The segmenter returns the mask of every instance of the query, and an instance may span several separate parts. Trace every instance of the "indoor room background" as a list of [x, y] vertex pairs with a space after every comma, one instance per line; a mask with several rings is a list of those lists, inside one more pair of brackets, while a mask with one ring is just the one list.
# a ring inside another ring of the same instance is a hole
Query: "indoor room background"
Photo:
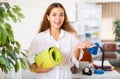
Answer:
[[[20, 6], [22, 10], [22, 12], [25, 16], [25, 18], [20, 22], [22, 23], [12, 23], [15, 37], [15, 39], [19, 41], [22, 47], [22, 49], [28, 49], [29, 46], [34, 36], [38, 33], [38, 29], [40, 28], [40, 24], [42, 20], [43, 16], [44, 13], [49, 4], [50, 4], [53, 2], [59, 2], [63, 4], [65, 8], [68, 15], [68, 18], [71, 23], [76, 30], [79, 36], [81, 41], [90, 39], [90, 40], [94, 42], [98, 42], [101, 44], [105, 43], [106, 42], [110, 42], [120, 44], [117, 42], [115, 42], [114, 26], [113, 23], [116, 19], [120, 18], [120, 0], [82, 0], [0, 0], [0, 2], [5, 2], [5, 1], [9, 2], [12, 5], [16, 4]], [[28, 70], [21, 70], [17, 73], [11, 72], [14, 77], [11, 79], [32, 79], [32, 75], [35, 75]], [[90, 28], [91, 30], [91, 31], [89, 30]]]

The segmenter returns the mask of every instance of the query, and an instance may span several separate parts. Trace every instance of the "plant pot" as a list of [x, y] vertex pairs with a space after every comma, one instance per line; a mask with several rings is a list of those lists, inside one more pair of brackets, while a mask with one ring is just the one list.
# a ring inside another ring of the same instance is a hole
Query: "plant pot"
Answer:
[[13, 71], [15, 70], [8, 71], [8, 73], [2, 72], [0, 69], [0, 79], [22, 79], [22, 70], [20, 70], [17, 72]]
[[12, 79], [12, 76], [10, 71], [7, 73], [5, 73], [0, 70], [0, 79]]

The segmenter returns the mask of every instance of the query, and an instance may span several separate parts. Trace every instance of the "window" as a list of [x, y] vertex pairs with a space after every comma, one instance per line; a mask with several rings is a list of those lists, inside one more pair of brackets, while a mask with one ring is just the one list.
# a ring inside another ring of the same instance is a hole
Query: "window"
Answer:
[[101, 33], [101, 40], [104, 41], [114, 41], [115, 40], [115, 36], [113, 32], [114, 32], [114, 28], [113, 23], [115, 19], [120, 18], [120, 2], [115, 2], [113, 3], [100, 3], [102, 6], [102, 20]]

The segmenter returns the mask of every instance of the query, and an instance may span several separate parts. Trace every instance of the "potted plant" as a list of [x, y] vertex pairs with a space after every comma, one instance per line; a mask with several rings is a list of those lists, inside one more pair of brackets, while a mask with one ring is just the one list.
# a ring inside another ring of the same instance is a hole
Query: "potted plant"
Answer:
[[21, 66], [24, 70], [26, 68], [26, 64], [24, 58], [24, 52], [25, 51], [21, 50], [21, 46], [19, 42], [15, 40], [14, 35], [12, 28], [12, 26], [11, 22], [18, 23], [16, 22], [21, 22], [21, 21], [24, 17], [24, 16], [21, 12], [21, 8], [19, 6], [15, 5], [11, 7], [9, 3], [7, 2], [0, 2], [0, 69], [4, 72], [6, 73], [12, 69], [14, 69], [16, 73], [18, 71]]
[[[118, 20], [117, 18], [114, 22], [114, 26], [115, 26], [114, 30], [115, 36], [115, 41], [120, 42], [120, 17]], [[120, 53], [120, 43], [118, 43], [118, 47], [117, 52]], [[117, 65], [118, 66], [120, 66], [120, 60], [119, 62], [120, 59], [119, 59]]]
[[[114, 26], [115, 26], [114, 30], [115, 36], [115, 41], [120, 42], [120, 19], [116, 19], [114, 22]], [[117, 53], [120, 53], [120, 49], [116, 50], [119, 52]], [[118, 45], [118, 48], [120, 48], [120, 45]]]
[[120, 41], [120, 19], [118, 19], [114, 21], [114, 25], [115, 27], [114, 31], [115, 35], [115, 39], [116, 41]]

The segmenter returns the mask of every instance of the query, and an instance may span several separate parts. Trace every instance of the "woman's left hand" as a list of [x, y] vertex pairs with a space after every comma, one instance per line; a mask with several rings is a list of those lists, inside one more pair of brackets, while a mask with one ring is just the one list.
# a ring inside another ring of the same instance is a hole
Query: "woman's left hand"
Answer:
[[83, 42], [81, 42], [77, 44], [77, 48], [80, 49], [88, 48], [94, 46], [92, 43], [93, 42], [87, 41]]

